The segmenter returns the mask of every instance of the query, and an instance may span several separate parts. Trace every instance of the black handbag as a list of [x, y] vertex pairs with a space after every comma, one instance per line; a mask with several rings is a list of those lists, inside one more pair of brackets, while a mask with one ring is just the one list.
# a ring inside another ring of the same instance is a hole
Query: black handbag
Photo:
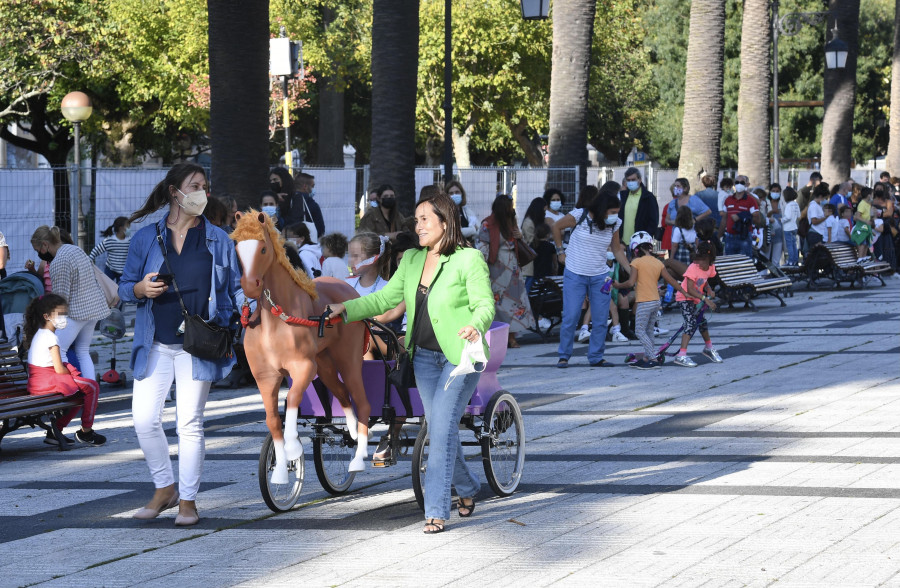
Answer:
[[232, 333], [228, 328], [208, 322], [198, 315], [189, 313], [185, 305], [167, 257], [166, 251], [160, 231], [157, 225], [157, 240], [163, 255], [168, 272], [173, 275], [172, 282], [179, 300], [184, 318], [184, 335], [183, 350], [196, 357], [208, 360], [219, 360], [233, 355], [232, 342]]
[[411, 354], [407, 351], [403, 351], [397, 359], [395, 365], [388, 374], [388, 381], [399, 391], [407, 391], [411, 388], [416, 387]]

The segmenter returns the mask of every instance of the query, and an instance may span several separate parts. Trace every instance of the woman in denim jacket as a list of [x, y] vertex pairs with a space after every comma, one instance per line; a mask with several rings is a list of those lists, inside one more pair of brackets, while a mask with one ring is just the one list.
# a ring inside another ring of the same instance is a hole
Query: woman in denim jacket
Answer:
[[[128, 222], [135, 222], [168, 205], [168, 213], [156, 223], [143, 227], [133, 236], [119, 287], [119, 296], [123, 302], [137, 304], [131, 368], [134, 376], [133, 415], [135, 430], [156, 488], [153, 498], [133, 516], [139, 519], [151, 519], [178, 503], [179, 512], [175, 520], [177, 526], [193, 525], [199, 521], [195, 500], [198, 491], [204, 454], [203, 413], [211, 383], [222, 378], [234, 363], [233, 356], [211, 361], [195, 357], [183, 350], [183, 317], [178, 296], [171, 285], [173, 273], [188, 312], [220, 325], [227, 325], [233, 313], [244, 300], [239, 283], [241, 275], [233, 243], [224, 231], [208, 222], [202, 215], [206, 202], [207, 179], [202, 167], [190, 162], [174, 166], [151, 193], [143, 207], [132, 215]], [[177, 490], [162, 421], [164, 404], [173, 379], [176, 385], [176, 412], [179, 449], [179, 484]], [[161, 235], [169, 265], [165, 261], [157, 236]]]

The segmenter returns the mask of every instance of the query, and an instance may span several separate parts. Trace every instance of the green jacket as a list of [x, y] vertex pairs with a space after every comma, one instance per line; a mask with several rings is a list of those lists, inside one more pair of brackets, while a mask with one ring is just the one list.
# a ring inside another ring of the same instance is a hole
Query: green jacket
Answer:
[[[488, 267], [479, 249], [461, 248], [451, 255], [440, 255], [440, 263], [427, 302], [429, 314], [436, 337], [444, 354], [451, 363], [459, 365], [465, 342], [457, 333], [464, 327], [470, 325], [484, 335], [492, 323], [495, 312], [495, 303], [491, 288]], [[396, 307], [401, 301], [405, 301], [407, 310], [407, 328], [406, 347], [411, 347], [416, 315], [415, 300], [416, 292], [424, 267], [427, 250], [412, 249], [405, 252], [397, 272], [383, 289], [363, 297], [345, 301], [348, 322], [376, 316]], [[489, 352], [483, 336], [486, 357]]]

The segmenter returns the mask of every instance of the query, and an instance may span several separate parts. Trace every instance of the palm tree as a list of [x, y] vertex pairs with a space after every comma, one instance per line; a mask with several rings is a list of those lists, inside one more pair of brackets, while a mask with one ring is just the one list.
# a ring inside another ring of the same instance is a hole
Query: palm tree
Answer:
[[822, 178], [831, 185], [845, 181], [850, 178], [852, 137], [856, 87], [856, 69], [858, 53], [858, 41], [860, 0], [829, 0], [829, 10], [834, 18], [841, 39], [847, 43], [849, 50], [845, 69], [826, 69], [824, 77], [824, 117], [822, 131]]
[[725, 0], [694, 0], [691, 4], [689, 42], [687, 56], [682, 141], [678, 176], [695, 179], [702, 170], [717, 177], [718, 171], [724, 97], [724, 56]]
[[419, 24], [419, 0], [374, 0], [373, 7], [371, 64], [372, 82], [372, 141], [370, 163], [370, 186], [388, 183], [394, 187], [401, 212], [408, 215], [412, 212], [416, 198], [415, 189], [415, 120], [417, 87]]
[[740, 86], [738, 100], [738, 166], [741, 173], [748, 176], [751, 185], [767, 184], [771, 179], [769, 141], [769, 104], [771, 84], [770, 76], [771, 60], [771, 24], [768, 8], [769, 0], [745, 0], [743, 10], [740, 64]]
[[[590, 61], [596, 4], [596, 0], [556, 0], [553, 4], [553, 41], [550, 106], [549, 167], [561, 167], [580, 166], [580, 176], [577, 180], [578, 189], [585, 184], [588, 160], [587, 153], [587, 117]], [[555, 178], [551, 173], [548, 177], [548, 183], [560, 183], [565, 178]]]
[[211, 176], [210, 185], [214, 194], [228, 193], [234, 195], [240, 207], [255, 203], [261, 190], [267, 187], [269, 98], [268, 64], [269, 58], [269, 6], [267, 0], [208, 0], [209, 33], [210, 113]]
[[896, 0], [895, 7], [894, 33], [891, 90], [889, 137], [889, 146], [886, 161], [886, 169], [894, 176], [900, 175], [900, 0]]
[[[345, 97], [343, 80], [336, 74], [322, 76], [319, 80], [318, 88], [319, 110], [317, 154], [316, 160], [319, 165], [328, 166], [343, 166], [344, 120]], [[322, 25], [326, 33], [335, 21], [335, 9], [330, 6], [321, 6]], [[329, 54], [328, 58], [333, 61], [336, 57]]]

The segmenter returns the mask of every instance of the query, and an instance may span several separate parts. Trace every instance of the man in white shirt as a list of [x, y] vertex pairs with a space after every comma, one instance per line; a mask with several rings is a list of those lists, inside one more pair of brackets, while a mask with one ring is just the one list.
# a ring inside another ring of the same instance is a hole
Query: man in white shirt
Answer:
[[811, 200], [807, 209], [807, 219], [809, 220], [811, 228], [807, 235], [807, 243], [810, 251], [816, 245], [824, 241], [827, 235], [826, 215], [822, 206], [823, 201], [829, 196], [829, 191], [826, 185], [820, 184], [814, 189]]

